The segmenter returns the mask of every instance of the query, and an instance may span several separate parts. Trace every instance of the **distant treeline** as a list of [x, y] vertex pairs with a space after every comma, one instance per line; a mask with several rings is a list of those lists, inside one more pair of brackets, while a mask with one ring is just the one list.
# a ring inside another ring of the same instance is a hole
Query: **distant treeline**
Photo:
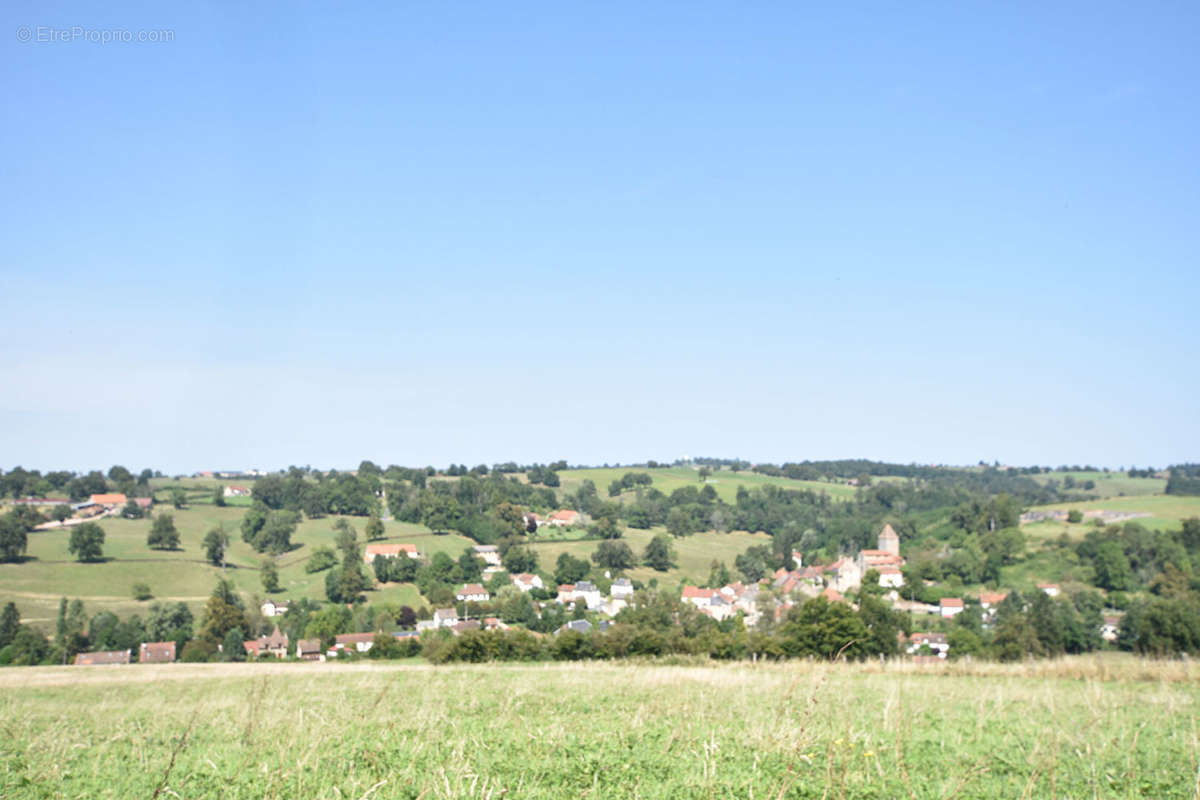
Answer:
[[1182, 495], [1200, 495], [1200, 464], [1192, 463], [1173, 465], [1169, 468], [1170, 473], [1165, 490], [1167, 494]]

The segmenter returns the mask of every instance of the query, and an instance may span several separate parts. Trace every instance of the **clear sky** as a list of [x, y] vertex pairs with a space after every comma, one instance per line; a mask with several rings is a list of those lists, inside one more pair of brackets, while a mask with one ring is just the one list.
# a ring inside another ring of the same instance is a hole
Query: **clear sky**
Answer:
[[[707, 455], [775, 461], [859, 456], [901, 462], [1142, 465], [1200, 459], [1200, 11], [1196, 2], [918, 4], [676, 3], [363, 2], [307, 3], [62, 3], [12, 0], [0, 12], [0, 320], [5, 346], [0, 404], [0, 467], [161, 469], [337, 467], [555, 460], [594, 464]], [[92, 42], [115, 29], [135, 41]]]

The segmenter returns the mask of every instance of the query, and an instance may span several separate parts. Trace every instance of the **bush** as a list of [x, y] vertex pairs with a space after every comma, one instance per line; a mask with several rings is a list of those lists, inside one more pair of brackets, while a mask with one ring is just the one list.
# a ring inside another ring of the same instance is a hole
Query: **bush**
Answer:
[[146, 601], [153, 598], [152, 592], [147, 583], [135, 583], [132, 587], [132, 595], [135, 600], [140, 601]]

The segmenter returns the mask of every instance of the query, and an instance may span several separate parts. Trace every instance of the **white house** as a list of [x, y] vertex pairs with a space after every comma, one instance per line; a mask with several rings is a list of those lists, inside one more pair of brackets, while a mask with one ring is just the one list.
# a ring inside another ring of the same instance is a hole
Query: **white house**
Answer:
[[261, 611], [264, 617], [272, 617], [283, 616], [288, 611], [288, 605], [287, 601], [275, 601], [268, 599], [261, 604]]
[[634, 593], [634, 589], [631, 580], [623, 577], [614, 580], [611, 585], [610, 590], [610, 594], [613, 599], [620, 599], [627, 600], [631, 599]]
[[904, 584], [904, 580], [902, 572], [899, 567], [889, 566], [877, 567], [879, 575], [879, 585], [888, 588], [901, 588]]
[[433, 615], [433, 621], [436, 627], [440, 628], [445, 627], [451, 627], [458, 622], [457, 611], [453, 608], [436, 609]]
[[1060, 585], [1053, 583], [1037, 583], [1037, 588], [1043, 591], [1051, 598], [1057, 597], [1060, 593]]
[[962, 598], [942, 598], [939, 603], [939, 607], [940, 615], [945, 618], [949, 618], [955, 616], [964, 610], [964, 604]]
[[456, 593], [456, 599], [461, 602], [472, 602], [481, 603], [490, 601], [490, 594], [484, 587], [476, 583], [466, 584]]
[[364, 562], [371, 565], [376, 557], [396, 557], [402, 554], [414, 559], [420, 559], [420, 554], [414, 544], [368, 544], [364, 550]]
[[938, 658], [946, 659], [949, 648], [948, 640], [946, 634], [940, 633], [914, 633], [908, 640], [905, 650], [910, 655], [917, 655], [923, 646], [927, 646]]
[[497, 567], [501, 566], [501, 559], [498, 551], [498, 547], [494, 545], [476, 545], [473, 549], [476, 556], [484, 560], [487, 565]]
[[599, 590], [595, 585], [588, 581], [579, 581], [574, 586], [574, 600], [583, 600], [589, 610], [596, 609], [603, 605], [604, 599]]
[[511, 577], [512, 581], [515, 586], [523, 592], [528, 592], [535, 588], [540, 589], [544, 589], [544, 583], [539, 575], [528, 573], [522, 573]]

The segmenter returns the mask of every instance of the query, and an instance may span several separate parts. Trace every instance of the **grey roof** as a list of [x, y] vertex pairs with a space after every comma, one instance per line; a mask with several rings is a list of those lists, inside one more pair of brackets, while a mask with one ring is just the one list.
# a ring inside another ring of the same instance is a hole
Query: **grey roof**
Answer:
[[590, 622], [586, 620], [573, 620], [564, 625], [565, 628], [581, 633], [586, 633], [590, 630], [592, 626]]
[[614, 580], [612, 583], [613, 586], [622, 586], [633, 587], [630, 579], [623, 577]]
[[597, 591], [597, 587], [592, 583], [588, 581], [580, 581], [575, 584], [575, 590], [578, 592], [590, 592]]

